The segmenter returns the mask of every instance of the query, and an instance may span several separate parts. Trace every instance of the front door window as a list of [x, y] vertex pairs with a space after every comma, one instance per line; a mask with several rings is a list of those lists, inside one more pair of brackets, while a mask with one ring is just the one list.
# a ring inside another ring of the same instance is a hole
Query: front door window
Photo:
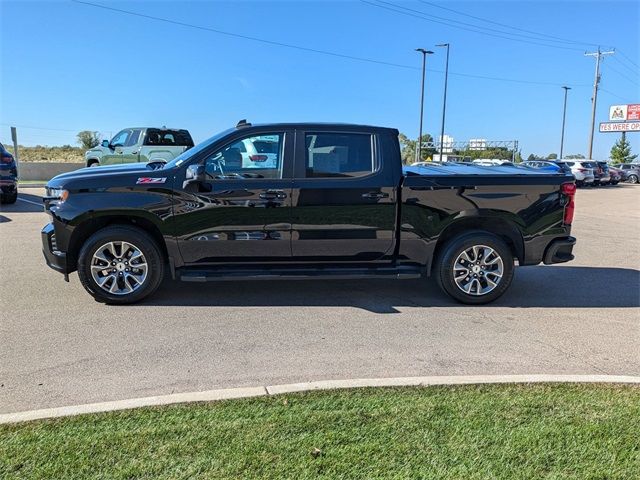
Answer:
[[220, 179], [236, 179], [255, 178], [282, 179], [282, 164], [284, 141], [284, 133], [269, 134], [249, 137], [237, 140], [212, 154], [205, 162], [205, 170], [209, 178]]
[[111, 141], [111, 146], [116, 147], [121, 147], [126, 145], [128, 139], [131, 132], [131, 130], [124, 130], [115, 135]]

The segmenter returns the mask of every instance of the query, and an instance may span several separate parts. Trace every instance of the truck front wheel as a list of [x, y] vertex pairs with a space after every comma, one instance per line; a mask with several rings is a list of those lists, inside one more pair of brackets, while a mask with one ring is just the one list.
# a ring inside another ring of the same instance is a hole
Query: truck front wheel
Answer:
[[164, 264], [162, 254], [155, 241], [143, 231], [133, 227], [123, 226], [111, 226], [98, 231], [85, 242], [78, 257], [78, 273], [81, 284], [97, 301], [110, 304], [129, 304], [137, 302], [151, 294], [159, 287], [164, 275]]
[[453, 239], [446, 244], [437, 259], [435, 266], [435, 275], [440, 288], [456, 300], [468, 304], [483, 304], [491, 302], [501, 296], [507, 289], [512, 281], [514, 268], [514, 260], [512, 252], [505, 242], [495, 235], [485, 232], [472, 232]]

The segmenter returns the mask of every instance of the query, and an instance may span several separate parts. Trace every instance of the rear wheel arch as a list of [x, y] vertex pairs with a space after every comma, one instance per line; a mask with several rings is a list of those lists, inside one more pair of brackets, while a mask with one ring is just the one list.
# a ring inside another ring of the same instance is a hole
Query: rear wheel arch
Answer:
[[100, 165], [100, 163], [99, 159], [95, 158], [89, 158], [86, 163], [87, 167], [98, 166]]
[[438, 257], [443, 251], [447, 244], [463, 235], [474, 233], [483, 234], [487, 233], [495, 235], [505, 242], [511, 250], [513, 257], [518, 259], [520, 262], [524, 261], [524, 240], [521, 232], [517, 226], [512, 222], [501, 218], [485, 216], [479, 216], [475, 217], [468, 217], [461, 219], [455, 221], [445, 228], [438, 238], [434, 251], [432, 265]]

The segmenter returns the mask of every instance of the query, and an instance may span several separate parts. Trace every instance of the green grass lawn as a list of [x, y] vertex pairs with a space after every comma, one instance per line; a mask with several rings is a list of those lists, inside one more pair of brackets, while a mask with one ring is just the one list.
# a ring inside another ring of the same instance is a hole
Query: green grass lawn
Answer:
[[517, 478], [640, 479], [640, 388], [632, 385], [510, 385], [367, 389], [320, 392], [114, 412], [4, 426], [0, 426], [0, 478], [94, 479], [173, 478], [292, 478], [362, 478], [453, 479]]

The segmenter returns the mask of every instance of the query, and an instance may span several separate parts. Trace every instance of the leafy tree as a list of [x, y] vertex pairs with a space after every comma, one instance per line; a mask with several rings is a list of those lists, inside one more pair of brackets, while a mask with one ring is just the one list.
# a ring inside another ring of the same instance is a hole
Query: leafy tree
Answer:
[[530, 154], [527, 158], [527, 161], [533, 161], [537, 159], [537, 158], [534, 154]]
[[521, 163], [523, 160], [520, 150], [519, 150], [515, 152], [515, 162], [517, 163]]
[[556, 153], [552, 153], [548, 155], [547, 159], [552, 160], [554, 160], [558, 158], [558, 155]]
[[85, 149], [89, 149], [93, 148], [98, 145], [101, 141], [101, 135], [96, 131], [85, 131], [78, 132], [77, 137], [77, 142]]
[[614, 144], [611, 150], [610, 154], [611, 160], [615, 163], [629, 163], [633, 161], [638, 156], [637, 154], [631, 155], [631, 147], [630, 143], [626, 138], [625, 132], [622, 132], [621, 138]]
[[570, 154], [572, 155], [567, 155], [563, 158], [570, 159], [585, 159], [585, 156], [581, 154]]
[[[417, 140], [412, 140], [402, 133], [398, 136], [401, 147], [401, 156], [404, 164], [410, 164], [415, 162], [417, 144]], [[423, 147], [421, 151], [422, 160], [432, 157], [436, 153], [436, 149]], [[422, 143], [433, 142], [433, 137], [428, 133], [422, 135]]]

